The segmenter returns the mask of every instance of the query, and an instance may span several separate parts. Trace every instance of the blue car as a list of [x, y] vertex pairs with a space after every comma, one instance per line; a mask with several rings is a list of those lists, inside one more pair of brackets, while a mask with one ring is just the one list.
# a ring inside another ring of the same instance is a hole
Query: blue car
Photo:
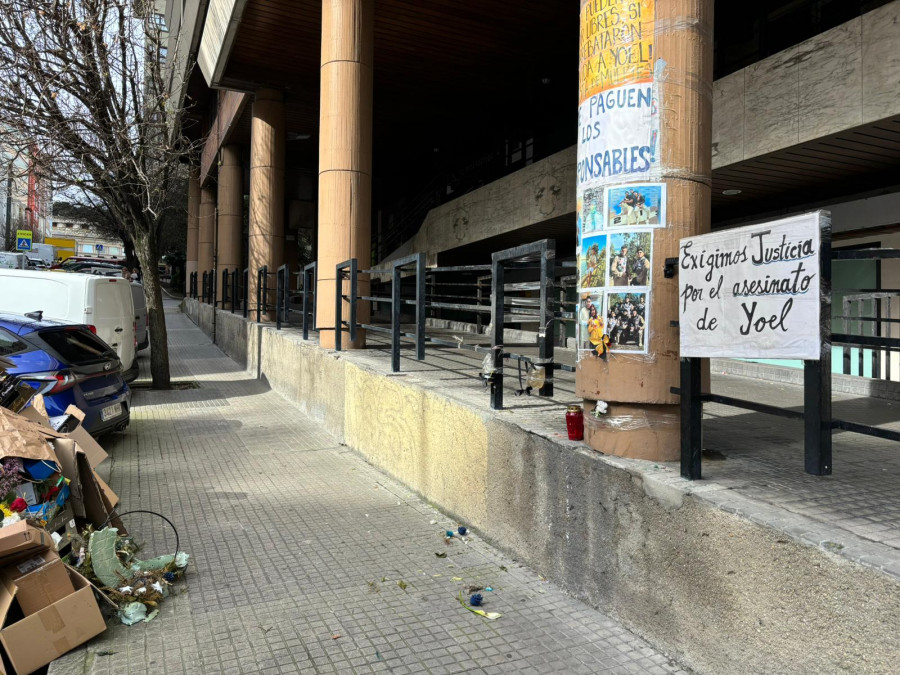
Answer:
[[84, 414], [83, 427], [95, 437], [110, 431], [124, 429], [130, 421], [131, 392], [123, 378], [122, 366], [115, 351], [99, 338], [86, 326], [11, 314], [0, 313], [0, 356], [15, 365], [8, 372], [43, 393], [47, 414], [51, 417], [62, 416], [69, 405], [76, 405]]

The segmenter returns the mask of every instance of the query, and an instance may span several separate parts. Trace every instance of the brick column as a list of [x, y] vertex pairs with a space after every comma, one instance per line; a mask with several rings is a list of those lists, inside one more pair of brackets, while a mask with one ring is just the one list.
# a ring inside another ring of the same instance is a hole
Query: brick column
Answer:
[[190, 275], [198, 270], [199, 213], [200, 199], [199, 168], [192, 165], [190, 172], [188, 186], [186, 263], [185, 268], [185, 293], [189, 293]]
[[[269, 89], [260, 89], [256, 93], [252, 108], [250, 164], [249, 272], [249, 292], [248, 299], [251, 315], [255, 317], [257, 290], [257, 269], [266, 265], [273, 274], [283, 262], [284, 232], [285, 127], [283, 98], [281, 92]], [[268, 306], [274, 309], [275, 295], [274, 290], [269, 293]], [[274, 320], [274, 311], [270, 311], [263, 320]], [[274, 277], [270, 277], [269, 287], [275, 289]]]
[[[374, 0], [323, 0], [322, 33], [318, 215], [318, 285], [317, 324], [321, 327], [334, 326], [335, 264], [356, 257], [361, 269], [370, 266], [371, 230], [372, 102], [373, 24]], [[342, 345], [349, 348], [364, 347], [365, 335], [361, 330], [354, 344], [344, 332]], [[325, 347], [334, 347], [334, 331], [322, 331], [319, 343]], [[360, 303], [359, 322], [368, 321], [368, 303]], [[368, 282], [360, 278], [360, 293], [368, 294]], [[345, 303], [344, 319], [350, 317]]]
[[[221, 149], [218, 177], [217, 268], [217, 300], [222, 301], [225, 290], [222, 286], [222, 272], [227, 269], [231, 273], [238, 269], [242, 274], [242, 225], [243, 203], [243, 177], [240, 146], [228, 145]], [[231, 309], [231, 302], [227, 307], [222, 305], [223, 309]]]
[[202, 281], [203, 273], [212, 271], [214, 267], [216, 204], [216, 190], [212, 187], [202, 187], [200, 191], [199, 223], [198, 232], [198, 265], [199, 269], [198, 286], [198, 293], [202, 293]]
[[[603, 212], [606, 228], [620, 227], [632, 232], [647, 230], [643, 246], [649, 249], [649, 276], [640, 281], [630, 273], [637, 249], [628, 251], [623, 286], [582, 275], [582, 296], [606, 297], [604, 312], [631, 292], [632, 298], [646, 298], [644, 338], [639, 344], [616, 345], [606, 360], [587, 350], [580, 352], [575, 388], [591, 411], [596, 400], [608, 403], [608, 413], [586, 420], [586, 442], [604, 453], [656, 461], [675, 460], [680, 456], [679, 397], [670, 392], [680, 381], [679, 330], [671, 324], [679, 318], [678, 278], [665, 276], [665, 259], [679, 257], [679, 239], [710, 231], [712, 82], [713, 60], [713, 0], [639, 0], [626, 16], [612, 3], [581, 2], [581, 44], [579, 158], [579, 204], [622, 193], [627, 186], [652, 194], [643, 184], [665, 183], [665, 203], [655, 205], [665, 218], [658, 228], [624, 225]], [[601, 254], [611, 266], [619, 246], [621, 234], [610, 234]], [[621, 99], [636, 102], [632, 107], [605, 105]], [[609, 44], [611, 49], [597, 49], [597, 44]], [[581, 250], [582, 262], [591, 254]], [[601, 247], [604, 240], [593, 237]]]

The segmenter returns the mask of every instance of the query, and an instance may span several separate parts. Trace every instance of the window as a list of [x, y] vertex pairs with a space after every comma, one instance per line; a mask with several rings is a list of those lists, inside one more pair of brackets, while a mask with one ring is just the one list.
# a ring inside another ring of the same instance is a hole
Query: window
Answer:
[[83, 244], [82, 247], [82, 252], [85, 253], [93, 253], [93, 245], [87, 244]]
[[117, 247], [110, 247], [109, 250], [110, 255], [114, 256], [118, 256], [119, 254], [119, 248]]
[[16, 336], [4, 329], [0, 329], [0, 356], [4, 356], [14, 354], [25, 350], [26, 346], [23, 342], [19, 341]]
[[154, 13], [151, 17], [151, 22], [162, 31], [168, 31], [164, 15], [160, 13]]
[[60, 330], [46, 330], [39, 333], [41, 339], [63, 358], [66, 363], [75, 366], [115, 357], [115, 352], [101, 340], [87, 329], [79, 327]]

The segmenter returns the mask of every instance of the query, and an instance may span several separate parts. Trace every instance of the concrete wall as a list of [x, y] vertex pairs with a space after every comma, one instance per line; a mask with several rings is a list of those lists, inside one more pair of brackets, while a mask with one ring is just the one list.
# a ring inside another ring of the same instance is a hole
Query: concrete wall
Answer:
[[900, 0], [888, 4], [715, 81], [713, 88], [713, 170], [722, 167], [900, 113]]
[[416, 252], [427, 252], [429, 265], [435, 264], [437, 253], [569, 214], [574, 214], [576, 199], [576, 150], [573, 146], [524, 168], [430, 211], [418, 233], [385, 260], [389, 261]]
[[[721, 509], [700, 495], [712, 486], [677, 488], [651, 472], [639, 473], [620, 460], [535, 435], [512, 423], [506, 414], [476, 409], [439, 385], [410, 373], [395, 378], [382, 371], [386, 365], [361, 352], [339, 354], [302, 341], [297, 333], [246, 323], [242, 318], [220, 311], [216, 329], [228, 354], [245, 346], [244, 355], [232, 354], [340, 440], [438, 506], [589, 604], [599, 606], [691, 667], [708, 673], [793, 672], [840, 673], [891, 672], [899, 646], [896, 628], [900, 623], [900, 585], [892, 578], [815, 547], [804, 545], [777, 531]], [[202, 318], [189, 304], [188, 314]], [[243, 338], [238, 323], [247, 326]]]

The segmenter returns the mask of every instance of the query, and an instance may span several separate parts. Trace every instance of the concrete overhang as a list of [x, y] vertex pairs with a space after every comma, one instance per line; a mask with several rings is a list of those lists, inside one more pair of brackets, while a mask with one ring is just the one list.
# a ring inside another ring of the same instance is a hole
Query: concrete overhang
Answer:
[[221, 83], [248, 0], [210, 0], [197, 60], [203, 74], [209, 87], [214, 88], [220, 87]]

